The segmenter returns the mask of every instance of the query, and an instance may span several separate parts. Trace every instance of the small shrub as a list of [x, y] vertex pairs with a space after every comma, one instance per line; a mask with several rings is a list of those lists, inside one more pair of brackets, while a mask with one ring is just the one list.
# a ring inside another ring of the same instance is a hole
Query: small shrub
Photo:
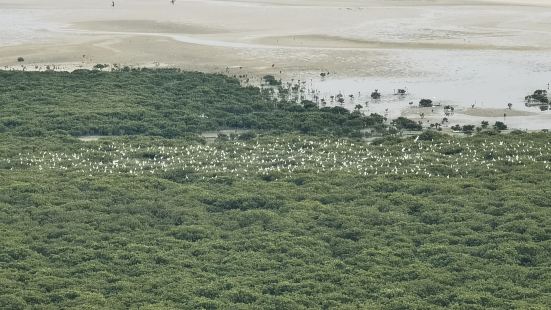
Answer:
[[96, 69], [101, 70], [108, 67], [110, 65], [104, 64], [97, 64], [92, 68]]
[[222, 133], [218, 133], [217, 140], [222, 141], [229, 141], [229, 136], [226, 134]]
[[314, 110], [318, 108], [317, 104], [309, 100], [303, 100], [302, 103], [303, 107], [308, 110]]
[[436, 141], [444, 138], [445, 137], [444, 135], [433, 130], [425, 130], [419, 137], [418, 139], [422, 141]]
[[521, 130], [516, 129], [518, 130], [514, 130], [510, 133], [513, 135], [521, 135], [525, 134], [525, 132]]
[[281, 81], [276, 79], [273, 75], [265, 75], [263, 78], [263, 79], [268, 85], [273, 86], [277, 86], [281, 85]]
[[469, 133], [474, 131], [475, 127], [474, 125], [465, 125], [462, 127], [462, 131], [465, 132], [469, 132]]
[[535, 90], [533, 94], [526, 97], [526, 100], [533, 100], [542, 103], [549, 103], [549, 100], [547, 96], [547, 90]]
[[402, 129], [415, 131], [418, 130], [422, 130], [422, 125], [414, 121], [404, 117], [398, 117], [397, 119], [393, 120], [394, 127], [395, 125], [397, 129]]
[[421, 99], [419, 103], [419, 106], [422, 107], [432, 107], [433, 105], [433, 101], [429, 99]]
[[256, 138], [256, 134], [253, 132], [249, 132], [251, 131], [247, 132], [246, 132], [240, 135], [239, 135], [238, 139], [244, 141], [246, 141], [251, 140]]
[[499, 131], [505, 130], [507, 129], [507, 125], [504, 123], [500, 121], [496, 121], [494, 125], [494, 128]]

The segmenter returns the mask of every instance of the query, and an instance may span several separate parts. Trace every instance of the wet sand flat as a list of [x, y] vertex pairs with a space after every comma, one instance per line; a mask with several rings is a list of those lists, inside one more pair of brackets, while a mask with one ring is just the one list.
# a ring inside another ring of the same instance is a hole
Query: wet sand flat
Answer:
[[487, 109], [489, 108], [483, 109], [470, 109], [466, 108], [458, 112], [464, 115], [470, 116], [485, 117], [502, 117], [506, 114], [508, 117], [531, 116], [537, 115], [537, 112], [522, 111], [509, 109]]
[[381, 41], [374, 41], [341, 37], [322, 35], [298, 35], [296, 36], [264, 37], [255, 41], [261, 44], [265, 44], [278, 47], [301, 47], [345, 49], [347, 48], [366, 49], [444, 49], [455, 50], [510, 50], [514, 51], [533, 50], [539, 50], [541, 47], [529, 46], [493, 45], [480, 43], [476, 44], [467, 44], [448, 42], [432, 42], [428, 41], [422, 42], [403, 42]]
[[209, 34], [225, 32], [225, 30], [212, 28], [205, 26], [198, 26], [179, 23], [144, 20], [108, 20], [104, 21], [95, 21], [77, 22], [72, 24], [74, 27], [92, 31], [116, 32], [155, 33], [175, 33], [198, 34]]

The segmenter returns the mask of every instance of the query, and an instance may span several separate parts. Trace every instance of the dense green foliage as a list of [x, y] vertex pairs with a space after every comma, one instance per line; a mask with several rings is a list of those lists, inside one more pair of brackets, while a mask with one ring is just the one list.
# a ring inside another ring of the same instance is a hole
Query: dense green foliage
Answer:
[[[200, 128], [181, 127], [176, 138], [152, 137], [153, 131], [144, 131], [144, 135], [108, 138], [84, 143], [70, 135], [94, 122], [76, 117], [79, 111], [100, 121], [98, 126], [121, 126], [106, 116], [113, 111], [100, 95], [105, 86], [101, 81], [112, 81], [126, 77], [135, 84], [116, 102], [114, 93], [103, 96], [131, 112], [148, 92], [139, 90], [160, 75], [204, 77], [210, 86], [236, 88], [230, 96], [247, 107], [251, 95], [266, 103], [257, 90], [232, 86], [233, 80], [218, 76], [147, 71], [139, 72], [9, 75], [0, 73], [2, 80], [27, 78], [24, 98], [14, 89], [19, 83], [2, 84], [2, 121], [5, 125], [0, 142], [0, 309], [301, 309], [312, 308], [351, 309], [550, 309], [551, 293], [551, 141], [549, 133], [528, 134], [520, 132], [504, 135], [489, 131], [458, 139], [431, 130], [406, 140], [392, 135], [368, 144], [361, 140], [296, 133], [292, 125], [286, 133], [247, 132], [234, 140], [226, 136], [210, 144], [189, 134]], [[280, 112], [292, 118], [298, 115], [341, 115], [347, 119], [364, 116], [330, 107], [320, 111], [306, 101], [293, 112], [263, 106], [267, 120]], [[144, 113], [155, 125], [135, 120], [150, 130], [164, 130], [160, 123], [177, 124], [170, 116], [162, 117], [172, 101], [157, 93], [158, 111], [145, 104]], [[44, 84], [48, 81], [63, 94], [56, 101], [40, 108], [37, 88], [51, 95]], [[209, 108], [192, 110], [194, 98], [170, 114], [191, 115], [210, 112]], [[96, 94], [101, 97], [82, 98], [88, 105], [70, 106], [79, 93]], [[77, 86], [94, 78], [101, 85], [82, 89]], [[75, 91], [61, 91], [63, 85], [74, 77]], [[42, 135], [25, 134], [22, 128], [32, 129], [32, 123]], [[222, 109], [222, 101], [213, 104], [213, 112]], [[7, 118], [18, 124], [6, 127]]]
[[229, 128], [237, 128], [282, 131], [299, 131], [313, 134], [358, 135], [360, 129], [374, 125], [379, 119], [351, 113], [334, 113], [330, 110], [305, 109], [293, 102], [277, 102], [254, 87], [242, 88], [237, 80], [225, 76], [175, 70], [143, 70], [108, 72], [80, 70], [72, 73], [58, 72], [0, 72], [0, 130], [23, 136], [45, 136], [52, 132], [76, 136], [91, 135], [149, 135], [173, 138], [186, 136], [191, 132], [199, 132]]
[[[208, 146], [187, 141], [139, 139], [84, 143], [65, 138], [43, 140], [2, 137], [7, 144], [2, 150], [0, 198], [2, 237], [2, 305], [122, 308], [144, 306], [195, 308], [249, 307], [284, 308], [353, 306], [426, 309], [433, 307], [458, 306], [483, 309], [500, 308], [549, 307], [550, 260], [551, 206], [549, 167], [549, 135], [535, 135], [474, 137], [451, 141], [446, 136], [432, 136], [442, 142], [397, 141], [379, 146], [366, 146], [361, 143], [293, 137], [265, 137], [244, 143], [231, 141]], [[169, 159], [175, 147], [196, 164], [179, 171], [177, 161]], [[155, 173], [134, 174], [137, 159], [158, 163]], [[113, 173], [104, 172], [99, 166], [117, 160], [128, 164]], [[343, 169], [342, 161], [371, 156], [360, 170], [356, 165]], [[297, 160], [292, 171], [269, 169], [285, 160]], [[87, 170], [65, 158], [62, 152], [80, 154]], [[326, 171], [321, 171], [311, 156], [327, 153]], [[210, 163], [237, 169], [212, 172]], [[229, 156], [206, 159], [216, 151]], [[379, 170], [370, 170], [369, 161], [377, 165]], [[391, 167], [378, 166], [389, 159]], [[425, 170], [441, 177], [427, 177]], [[401, 166], [396, 174], [392, 165]], [[268, 163], [277, 156], [280, 161]], [[334, 166], [328, 165], [337, 156]]]

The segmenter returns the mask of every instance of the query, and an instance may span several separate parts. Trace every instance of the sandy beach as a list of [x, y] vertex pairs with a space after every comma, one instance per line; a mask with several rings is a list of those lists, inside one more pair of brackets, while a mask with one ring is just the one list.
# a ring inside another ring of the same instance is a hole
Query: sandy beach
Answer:
[[[428, 96], [444, 103], [466, 108], [476, 102], [486, 111], [498, 111], [511, 101], [520, 119], [550, 115], [522, 106], [523, 97], [538, 88], [546, 88], [551, 78], [551, 2], [539, 0], [484, 0], [476, 1], [442, 0], [429, 1], [351, 0], [344, 1], [308, 0], [177, 1], [172, 5], [170, 1], [118, 0], [113, 8], [110, 1], [26, 0], [16, 2], [0, 0], [0, 65], [5, 69], [37, 70], [54, 65], [63, 70], [89, 68], [98, 63], [156, 67], [172, 66], [193, 70], [259, 77], [265, 74], [273, 74], [286, 81], [307, 80], [324, 98], [337, 93], [368, 93], [377, 87], [390, 95], [395, 88], [408, 87], [413, 101]], [[389, 109], [391, 115], [400, 115], [408, 105], [390, 100], [388, 107], [367, 107], [365, 112], [380, 112]], [[471, 117], [489, 117], [488, 113], [470, 111], [464, 114], [467, 121]], [[320, 71], [333, 73], [327, 79], [320, 79]], [[24, 63], [17, 62], [18, 57], [24, 57]]]

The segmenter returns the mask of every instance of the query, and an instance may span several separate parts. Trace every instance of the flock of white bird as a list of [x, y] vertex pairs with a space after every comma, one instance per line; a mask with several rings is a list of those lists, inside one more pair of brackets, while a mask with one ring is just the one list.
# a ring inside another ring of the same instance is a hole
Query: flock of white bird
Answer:
[[537, 165], [537, 169], [551, 170], [551, 164], [548, 160], [551, 149], [551, 142], [543, 143], [535, 143], [530, 141], [469, 143], [460, 139], [439, 143], [420, 141], [414, 141], [396, 146], [380, 146], [346, 140], [317, 140], [302, 138], [274, 138], [255, 141], [233, 141], [217, 144], [205, 145], [189, 143], [178, 146], [156, 145], [136, 145], [119, 142], [94, 142], [81, 148], [76, 152], [58, 152], [44, 151], [20, 154], [12, 158], [0, 158], [1, 166], [13, 171], [26, 169], [76, 171], [86, 175], [110, 174], [145, 175], [179, 171], [185, 175], [198, 175], [203, 179], [214, 179], [224, 176], [243, 178], [273, 174], [278, 178], [290, 177], [296, 173], [304, 172], [322, 174], [342, 172], [362, 176], [391, 175], [415, 175], [421, 177], [464, 177], [475, 174], [486, 173], [496, 173], [505, 166], [516, 166]]

